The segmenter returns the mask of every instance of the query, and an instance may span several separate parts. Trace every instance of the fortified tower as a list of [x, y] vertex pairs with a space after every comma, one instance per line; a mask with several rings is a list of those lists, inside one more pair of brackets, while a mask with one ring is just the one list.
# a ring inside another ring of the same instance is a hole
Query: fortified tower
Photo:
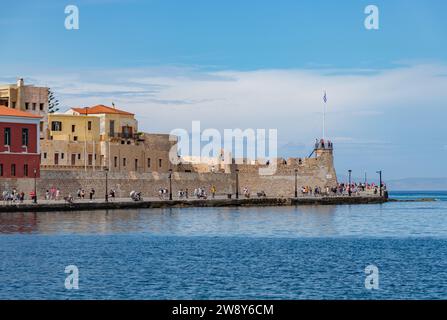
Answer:
[[328, 156], [332, 157], [333, 155], [333, 145], [331, 141], [330, 140], [326, 140], [322, 139], [320, 141], [316, 140], [315, 145], [314, 151], [315, 155], [317, 158], [323, 156]]
[[337, 180], [335, 168], [333, 158], [333, 143], [329, 140], [320, 139], [320, 141], [316, 140], [314, 149], [312, 153], [314, 153], [316, 158], [317, 158], [326, 171], [325, 177], [328, 185], [337, 185]]

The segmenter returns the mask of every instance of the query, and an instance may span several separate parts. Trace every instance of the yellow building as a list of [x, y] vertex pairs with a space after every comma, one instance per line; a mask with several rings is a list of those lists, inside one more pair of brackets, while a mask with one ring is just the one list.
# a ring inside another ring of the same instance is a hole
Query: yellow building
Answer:
[[100, 157], [100, 131], [99, 118], [92, 116], [78, 116], [66, 114], [53, 113], [48, 115], [48, 139], [41, 141], [41, 163], [43, 167], [49, 166], [51, 167], [56, 166], [60, 168], [101, 168]]
[[172, 166], [169, 157], [169, 152], [176, 141], [170, 141], [168, 134], [148, 134], [138, 132], [138, 124], [134, 114], [111, 107], [99, 105], [93, 107], [79, 108], [73, 108], [63, 114], [49, 114], [49, 130], [48, 139], [41, 142], [41, 163], [43, 168], [81, 170], [101, 170], [107, 167], [110, 171], [147, 172], [167, 172]]
[[100, 142], [100, 122], [98, 117], [90, 116], [79, 116], [64, 114], [53, 113], [48, 115], [49, 127], [49, 140], [61, 140], [69, 142], [77, 142], [75, 141], [84, 142]]
[[121, 110], [115, 108], [102, 105], [95, 105], [97, 106], [82, 108], [73, 108], [66, 112], [66, 114], [82, 116], [93, 116], [99, 118], [101, 141], [113, 141], [127, 139], [126, 143], [130, 145], [130, 140], [138, 138], [138, 123], [134, 116], [134, 114]]

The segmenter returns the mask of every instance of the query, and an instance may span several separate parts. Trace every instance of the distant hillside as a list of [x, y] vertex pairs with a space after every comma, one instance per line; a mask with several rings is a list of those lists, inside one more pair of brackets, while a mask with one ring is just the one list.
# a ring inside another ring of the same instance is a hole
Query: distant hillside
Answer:
[[387, 180], [386, 182], [389, 190], [395, 190], [416, 191], [423, 191], [432, 190], [434, 191], [447, 190], [447, 178], [404, 178], [406, 179]]

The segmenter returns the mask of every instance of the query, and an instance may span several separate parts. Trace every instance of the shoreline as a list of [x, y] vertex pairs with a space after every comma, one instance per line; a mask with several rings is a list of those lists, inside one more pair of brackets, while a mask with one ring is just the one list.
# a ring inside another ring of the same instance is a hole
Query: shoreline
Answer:
[[200, 207], [251, 207], [284, 206], [313, 205], [347, 205], [370, 204], [378, 204], [390, 201], [391, 200], [384, 197], [375, 196], [373, 197], [353, 196], [351, 197], [345, 196], [339, 197], [309, 197], [287, 198], [262, 198], [228, 199], [195, 199], [163, 200], [124, 201], [96, 202], [75, 202], [70, 204], [61, 202], [57, 203], [23, 204], [12, 204], [0, 205], [0, 212], [40, 212], [63, 211], [84, 211], [145, 208], [177, 208]]

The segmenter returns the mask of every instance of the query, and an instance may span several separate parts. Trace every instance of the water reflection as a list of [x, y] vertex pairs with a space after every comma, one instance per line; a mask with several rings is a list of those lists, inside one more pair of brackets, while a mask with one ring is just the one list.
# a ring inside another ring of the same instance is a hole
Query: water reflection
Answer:
[[101, 210], [88, 212], [8, 213], [0, 213], [0, 234], [125, 234], [136, 234], [170, 236], [244, 236], [267, 237], [300, 237], [304, 236], [317, 237], [360, 236], [438, 236], [445, 237], [447, 233], [447, 202], [436, 203], [389, 203], [381, 205], [272, 207], [234, 208], [183, 208], [116, 210]]

